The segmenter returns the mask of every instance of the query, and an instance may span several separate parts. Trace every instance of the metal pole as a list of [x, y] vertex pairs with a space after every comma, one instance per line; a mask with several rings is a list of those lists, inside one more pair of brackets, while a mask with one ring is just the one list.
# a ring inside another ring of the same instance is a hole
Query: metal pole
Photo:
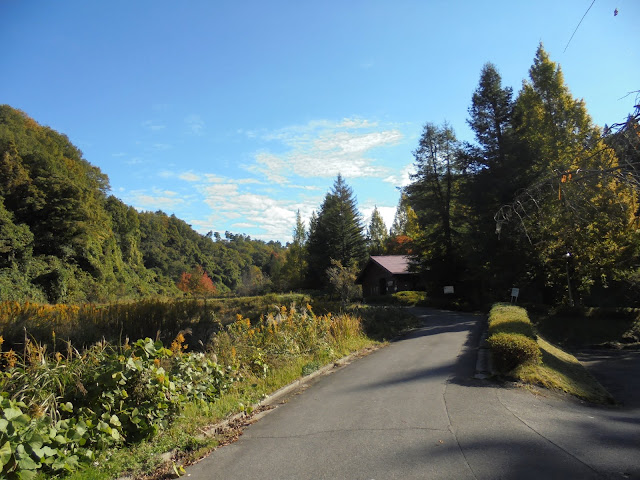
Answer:
[[569, 298], [571, 307], [575, 305], [574, 304], [571, 287], [569, 269], [569, 260], [571, 256], [572, 255], [568, 252], [567, 251], [566, 258], [566, 271], [568, 290]]

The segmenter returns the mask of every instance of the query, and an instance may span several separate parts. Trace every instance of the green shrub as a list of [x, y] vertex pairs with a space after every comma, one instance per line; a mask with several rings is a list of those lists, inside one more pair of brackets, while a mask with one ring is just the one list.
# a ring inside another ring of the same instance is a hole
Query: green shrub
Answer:
[[302, 376], [306, 376], [316, 371], [322, 366], [320, 362], [316, 360], [309, 362], [302, 366], [302, 368], [301, 372]]
[[489, 335], [493, 335], [499, 333], [504, 333], [519, 334], [535, 340], [537, 337], [534, 327], [531, 322], [525, 309], [517, 306], [504, 304], [495, 304], [490, 311], [488, 320], [489, 328]]
[[540, 364], [542, 359], [542, 353], [536, 341], [523, 335], [514, 333], [497, 333], [490, 336], [488, 340], [488, 344], [491, 351], [494, 364], [498, 371], [503, 373], [507, 373], [522, 364]]

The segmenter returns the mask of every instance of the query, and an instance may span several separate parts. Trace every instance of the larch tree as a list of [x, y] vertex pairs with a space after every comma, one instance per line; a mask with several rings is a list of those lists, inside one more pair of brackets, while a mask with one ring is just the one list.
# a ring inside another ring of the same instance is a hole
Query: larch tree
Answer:
[[367, 233], [367, 242], [370, 255], [383, 255], [386, 250], [386, 245], [389, 235], [386, 226], [382, 217], [376, 206], [375, 206], [372, 214]]
[[459, 243], [464, 217], [459, 200], [460, 196], [459, 180], [460, 172], [458, 161], [460, 152], [459, 144], [452, 129], [449, 125], [438, 126], [428, 122], [424, 127], [418, 148], [413, 152], [415, 160], [416, 172], [412, 177], [413, 182], [405, 188], [409, 201], [417, 214], [422, 234], [417, 247], [417, 257], [422, 269], [432, 271], [431, 278], [436, 282], [450, 284], [457, 280], [457, 272], [460, 267], [458, 260], [459, 256]]
[[292, 241], [289, 245], [286, 255], [286, 259], [284, 269], [286, 281], [290, 289], [297, 289], [302, 287], [307, 265], [306, 256], [306, 251], [307, 233], [299, 209], [296, 214], [296, 224], [294, 228]]
[[565, 83], [561, 69], [549, 56], [540, 43], [529, 74], [530, 80], [525, 82], [516, 102], [515, 117], [515, 131], [518, 138], [518, 153], [526, 162], [525, 177], [530, 180], [525, 195], [535, 200], [525, 214], [519, 213], [517, 204], [514, 210], [521, 219], [520, 223], [535, 248], [540, 266], [539, 281], [557, 292], [564, 291], [565, 299], [572, 297], [567, 280], [570, 271], [575, 287], [580, 294], [587, 294], [593, 285], [605, 285], [627, 265], [634, 240], [631, 226], [635, 210], [635, 192], [623, 183], [617, 182], [611, 173], [619, 170], [619, 163], [614, 150], [606, 145], [602, 138], [600, 129], [593, 124], [583, 100], [574, 99]]

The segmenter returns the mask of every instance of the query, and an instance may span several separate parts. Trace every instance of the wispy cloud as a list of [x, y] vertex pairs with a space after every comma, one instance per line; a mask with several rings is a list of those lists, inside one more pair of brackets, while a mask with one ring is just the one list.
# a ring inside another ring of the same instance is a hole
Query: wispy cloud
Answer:
[[201, 116], [196, 114], [192, 114], [185, 118], [185, 122], [188, 128], [189, 132], [195, 135], [203, 135], [205, 127], [205, 123]]
[[232, 228], [243, 229], [250, 228], [259, 229], [260, 233], [252, 235], [256, 238], [271, 239], [286, 239], [290, 237], [295, 221], [296, 212], [299, 208], [304, 218], [308, 217], [319, 202], [319, 198], [307, 198], [302, 201], [293, 199], [283, 199], [276, 195], [269, 195], [257, 193], [238, 183], [231, 180], [222, 183], [201, 184], [198, 189], [202, 196], [204, 202], [213, 212], [210, 218], [210, 223], [206, 228], [216, 230], [216, 225], [225, 223], [235, 219], [239, 220], [232, 224]]
[[184, 205], [186, 199], [178, 197], [177, 192], [162, 192], [157, 194], [149, 193], [145, 191], [131, 191], [126, 197], [127, 201], [131, 204], [138, 210], [149, 210], [154, 211], [159, 209], [166, 210], [174, 210]]
[[293, 175], [304, 178], [322, 178], [333, 177], [340, 173], [349, 178], [370, 177], [383, 178], [390, 175], [389, 169], [378, 164], [371, 154], [373, 150], [398, 144], [403, 138], [403, 134], [396, 128], [384, 128], [369, 120], [356, 118], [347, 118], [337, 122], [319, 120], [310, 122], [305, 125], [296, 125], [262, 134], [263, 140], [281, 143], [287, 150], [283, 153], [275, 153], [269, 150], [263, 150], [255, 154], [255, 163], [244, 167], [252, 172], [264, 175], [269, 181], [282, 185], [288, 183]]
[[410, 175], [415, 174], [415, 164], [411, 163], [405, 166], [400, 172], [389, 176], [383, 179], [386, 182], [391, 184], [396, 187], [404, 187], [410, 184], [411, 180]]
[[155, 143], [152, 145], [153, 149], [163, 151], [163, 150], [167, 150], [172, 148], [172, 145], [164, 143]]
[[152, 120], [147, 120], [142, 123], [142, 126], [147, 129], [153, 131], [158, 131], [162, 130], [166, 128], [166, 125], [160, 123]]
[[137, 157], [133, 157], [125, 161], [126, 164], [129, 165], [139, 165], [145, 163], [145, 161], [143, 158], [139, 157], [135, 156]]
[[201, 176], [190, 171], [186, 172], [184, 172], [178, 175], [178, 178], [185, 181], [192, 182], [197, 182], [201, 180]]

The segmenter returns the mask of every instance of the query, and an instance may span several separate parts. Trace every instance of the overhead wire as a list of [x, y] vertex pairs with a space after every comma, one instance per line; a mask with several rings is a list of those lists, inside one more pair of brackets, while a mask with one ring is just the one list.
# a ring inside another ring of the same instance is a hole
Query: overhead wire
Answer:
[[563, 53], [565, 53], [570, 43], [581, 24], [588, 13], [589, 11], [592, 7], [596, 0], [593, 0], [591, 4], [586, 11], [582, 17], [580, 21], [576, 27], [567, 44], [564, 49]]

